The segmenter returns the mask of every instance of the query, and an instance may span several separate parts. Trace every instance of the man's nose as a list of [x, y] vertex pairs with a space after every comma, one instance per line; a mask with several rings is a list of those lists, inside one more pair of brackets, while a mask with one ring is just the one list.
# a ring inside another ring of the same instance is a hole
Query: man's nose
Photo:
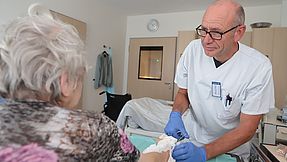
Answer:
[[207, 43], [211, 43], [213, 40], [210, 34], [211, 33], [207, 33], [205, 37], [203, 39], [204, 42]]

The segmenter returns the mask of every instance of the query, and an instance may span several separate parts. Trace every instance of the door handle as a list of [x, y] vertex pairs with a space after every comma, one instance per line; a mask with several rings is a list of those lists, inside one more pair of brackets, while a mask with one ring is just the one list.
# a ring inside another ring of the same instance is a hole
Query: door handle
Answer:
[[165, 82], [164, 84], [169, 86], [169, 89], [171, 89], [172, 84], [169, 82]]

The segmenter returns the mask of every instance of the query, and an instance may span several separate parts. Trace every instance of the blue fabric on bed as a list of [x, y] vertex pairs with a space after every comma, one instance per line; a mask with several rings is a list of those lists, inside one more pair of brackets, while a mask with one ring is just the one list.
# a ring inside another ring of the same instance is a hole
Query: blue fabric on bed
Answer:
[[206, 161], [209, 162], [236, 162], [237, 161], [236, 158], [229, 156], [231, 155], [223, 154], [224, 155], [220, 155], [212, 159]]
[[[139, 135], [133, 134], [129, 136], [129, 139], [136, 148], [141, 152], [142, 152], [148, 147], [151, 145], [156, 143], [156, 142], [153, 138], [141, 135]], [[209, 162], [235, 162], [237, 161], [236, 158], [229, 156], [231, 155], [223, 154], [224, 155], [220, 155], [212, 159], [206, 161]]]
[[148, 147], [151, 145], [156, 143], [156, 142], [153, 138], [145, 136], [133, 134], [130, 136], [129, 137], [129, 138], [133, 145], [135, 145], [136, 148], [141, 152], [142, 152]]

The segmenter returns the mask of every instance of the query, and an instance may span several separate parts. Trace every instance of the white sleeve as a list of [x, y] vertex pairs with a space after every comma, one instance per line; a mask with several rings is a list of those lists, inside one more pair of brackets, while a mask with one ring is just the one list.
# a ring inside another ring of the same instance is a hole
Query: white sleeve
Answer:
[[179, 61], [177, 65], [175, 78], [174, 82], [176, 83], [179, 88], [187, 89], [188, 85], [188, 67], [187, 63], [189, 62], [188, 60], [189, 56], [188, 58], [189, 53], [190, 49], [189, 51], [189, 46], [187, 46], [184, 51], [182, 56], [181, 56]]
[[259, 68], [260, 70], [254, 77], [254, 78], [247, 88], [246, 93], [241, 112], [245, 113], [246, 114], [264, 114], [269, 112], [269, 108], [270, 109], [275, 107], [274, 91], [274, 87], [272, 71], [272, 67], [271, 62], [267, 61]]

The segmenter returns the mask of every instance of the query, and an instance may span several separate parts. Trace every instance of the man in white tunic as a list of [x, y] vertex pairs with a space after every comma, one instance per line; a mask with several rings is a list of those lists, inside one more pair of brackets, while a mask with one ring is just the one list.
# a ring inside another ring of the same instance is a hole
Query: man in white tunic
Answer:
[[[245, 16], [244, 10], [241, 5], [231, 0], [218, 0], [211, 4], [207, 9], [203, 17], [202, 24], [197, 27], [196, 30], [201, 39], [192, 41], [186, 48], [178, 64], [175, 81], [179, 88], [169, 120], [165, 128], [165, 133], [179, 139], [180, 133], [186, 138], [190, 138], [191, 142], [184, 143], [176, 146], [172, 153], [173, 158], [180, 162], [202, 162], [224, 153], [230, 152], [238, 155], [246, 161], [249, 155], [250, 149], [248, 141], [252, 138], [264, 113], [268, 113], [270, 108], [274, 108], [274, 89], [271, 63], [267, 57], [258, 51], [242, 44], [239, 41], [244, 34], [246, 27], [244, 24]], [[181, 116], [189, 107], [191, 109], [192, 119], [184, 125]]]

